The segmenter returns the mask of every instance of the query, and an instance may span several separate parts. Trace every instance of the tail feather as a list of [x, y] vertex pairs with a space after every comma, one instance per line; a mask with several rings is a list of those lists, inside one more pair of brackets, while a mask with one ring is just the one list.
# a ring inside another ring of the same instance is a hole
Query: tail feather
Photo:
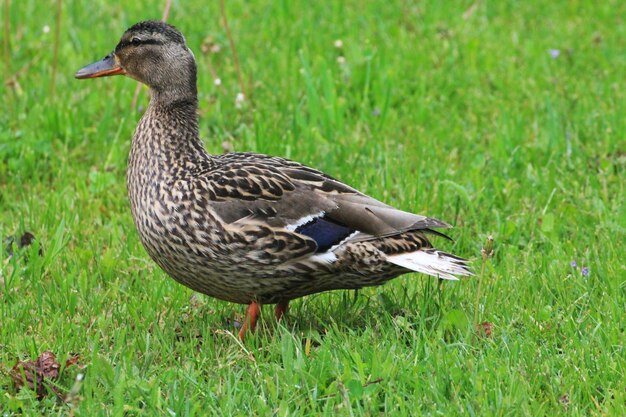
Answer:
[[470, 269], [468, 261], [451, 254], [439, 251], [435, 249], [430, 249], [426, 250], [420, 250], [413, 252], [387, 256], [387, 261], [410, 270], [416, 271], [440, 278], [451, 280], [458, 280], [458, 276], [469, 276], [473, 275]]

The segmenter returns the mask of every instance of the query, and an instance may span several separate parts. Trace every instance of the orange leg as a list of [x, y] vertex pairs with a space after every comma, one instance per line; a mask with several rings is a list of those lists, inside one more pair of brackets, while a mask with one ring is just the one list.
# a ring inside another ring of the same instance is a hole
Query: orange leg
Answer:
[[275, 316], [277, 321], [280, 321], [284, 314], [288, 311], [288, 306], [289, 302], [288, 300], [286, 301], [282, 301], [277, 304], [276, 303], [275, 312]]
[[243, 324], [239, 332], [239, 338], [244, 342], [245, 334], [249, 328], [252, 333], [255, 330], [258, 318], [260, 314], [261, 306], [258, 302], [251, 302], [247, 307], [245, 316]]

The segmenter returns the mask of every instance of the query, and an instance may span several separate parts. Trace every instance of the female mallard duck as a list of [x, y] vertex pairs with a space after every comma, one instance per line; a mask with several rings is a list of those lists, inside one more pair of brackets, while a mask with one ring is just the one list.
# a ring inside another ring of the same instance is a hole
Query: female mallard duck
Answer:
[[80, 79], [125, 74], [149, 86], [152, 99], [134, 134], [128, 163], [127, 184], [133, 218], [142, 242], [152, 259], [174, 279], [194, 290], [222, 300], [248, 305], [245, 322], [238, 335], [243, 339], [247, 328], [254, 330], [262, 304], [276, 304], [276, 318], [280, 319], [292, 299], [319, 292], [337, 289], [354, 289], [382, 284], [399, 275], [413, 271], [448, 279], [471, 274], [466, 260], [433, 248], [426, 234], [442, 235], [432, 229], [451, 227], [438, 220], [398, 210], [364, 194], [317, 170], [286, 159], [251, 153], [231, 153], [214, 156], [205, 150], [198, 134], [197, 113], [196, 62], [182, 34], [171, 25], [156, 21], [145, 21], [134, 25], [125, 32], [114, 51], [100, 61], [80, 69], [75, 76]]

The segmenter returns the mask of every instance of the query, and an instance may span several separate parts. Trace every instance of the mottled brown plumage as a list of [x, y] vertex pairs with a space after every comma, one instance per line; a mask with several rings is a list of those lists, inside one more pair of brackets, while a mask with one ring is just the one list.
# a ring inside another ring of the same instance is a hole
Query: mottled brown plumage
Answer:
[[470, 274], [466, 260], [433, 249], [426, 234], [441, 234], [431, 229], [450, 227], [441, 221], [398, 210], [367, 196], [319, 171], [286, 159], [251, 153], [232, 153], [216, 156], [207, 153], [198, 135], [197, 114], [196, 63], [181, 34], [173, 26], [148, 20], [137, 24], [126, 31], [114, 51], [102, 60], [77, 71], [76, 78], [90, 78], [108, 75], [125, 74], [148, 85], [151, 91], [151, 101], [134, 134], [128, 165], [127, 183], [133, 217], [142, 242], [152, 259], [173, 278], [196, 291], [224, 300], [249, 305], [250, 327], [254, 328], [259, 304], [278, 303], [276, 314], [278, 318], [286, 311], [289, 300], [318, 292], [336, 289], [354, 289], [381, 284], [401, 274], [418, 271], [448, 279]]

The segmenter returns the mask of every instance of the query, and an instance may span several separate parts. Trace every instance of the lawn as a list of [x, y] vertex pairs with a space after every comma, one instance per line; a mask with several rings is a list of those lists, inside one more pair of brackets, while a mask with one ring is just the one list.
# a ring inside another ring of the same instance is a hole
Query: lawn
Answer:
[[[391, 205], [451, 222], [453, 242], [437, 239], [441, 248], [471, 259], [476, 276], [457, 282], [442, 281], [411, 273], [378, 288], [327, 293], [295, 300], [286, 320], [277, 325], [267, 305], [257, 333], [243, 344], [235, 336], [245, 308], [193, 293], [166, 276], [147, 256], [135, 231], [126, 194], [125, 171], [132, 132], [148, 101], [148, 91], [141, 87], [133, 105], [137, 82], [123, 77], [78, 81], [73, 72], [111, 52], [124, 30], [136, 21], [161, 18], [163, 5], [156, 2], [63, 2], [60, 16], [55, 2], [5, 0], [1, 9], [2, 65], [0, 137], [0, 415], [136, 416], [274, 415], [623, 416], [626, 397], [626, 6], [623, 1], [328, 1], [226, 1], [229, 36], [218, 1], [174, 1], [167, 20], [183, 31], [199, 65], [200, 131], [210, 152], [253, 151], [291, 158], [320, 169]], [[37, 392], [15, 387], [11, 370], [18, 360], [33, 360], [48, 350], [61, 362], [60, 377]], [[31, 245], [18, 247], [25, 231], [35, 236]], [[493, 257], [481, 250], [493, 235]]]

